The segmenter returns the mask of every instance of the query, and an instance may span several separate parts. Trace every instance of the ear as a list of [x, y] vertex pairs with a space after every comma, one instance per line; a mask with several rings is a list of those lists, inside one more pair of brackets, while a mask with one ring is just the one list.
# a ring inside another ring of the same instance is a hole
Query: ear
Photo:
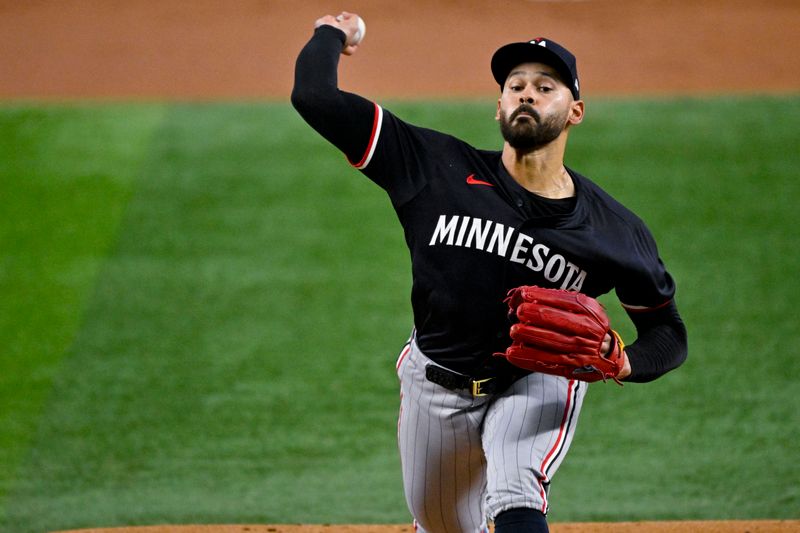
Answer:
[[577, 100], [572, 103], [568, 119], [568, 123], [571, 125], [576, 125], [581, 123], [583, 119], [585, 110], [585, 105], [583, 100]]
[[500, 119], [500, 112], [501, 102], [501, 98], [498, 98], [495, 119], [497, 121], [501, 120]]

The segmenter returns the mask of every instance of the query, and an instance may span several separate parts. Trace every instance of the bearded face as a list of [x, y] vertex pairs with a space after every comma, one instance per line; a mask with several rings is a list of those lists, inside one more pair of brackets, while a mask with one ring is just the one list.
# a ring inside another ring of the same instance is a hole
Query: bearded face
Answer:
[[532, 106], [523, 103], [509, 115], [504, 110], [500, 109], [498, 115], [501, 133], [504, 139], [513, 148], [524, 151], [531, 151], [547, 144], [556, 139], [566, 127], [568, 110], [543, 117]]

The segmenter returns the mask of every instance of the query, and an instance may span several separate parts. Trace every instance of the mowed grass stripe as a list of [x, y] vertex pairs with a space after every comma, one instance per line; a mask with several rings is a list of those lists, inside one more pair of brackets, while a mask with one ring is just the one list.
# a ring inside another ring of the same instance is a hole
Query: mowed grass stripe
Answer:
[[[158, 135], [112, 254], [100, 274], [81, 329], [67, 359], [11, 503], [14, 531], [140, 523], [402, 522], [408, 520], [401, 492], [394, 437], [397, 397], [393, 355], [410, 328], [408, 260], [400, 230], [386, 198], [283, 105], [173, 105]], [[798, 440], [796, 330], [791, 307], [800, 286], [791, 274], [799, 266], [793, 198], [797, 198], [797, 97], [615, 102], [590, 102], [587, 122], [574, 131], [567, 160], [641, 214], [653, 230], [679, 286], [679, 301], [690, 331], [691, 359], [680, 371], [651, 385], [592, 386], [575, 443], [552, 487], [552, 520], [794, 517], [800, 502], [792, 443]], [[486, 103], [388, 104], [388, 108], [419, 123], [457, 134], [482, 148], [499, 146], [492, 106]], [[634, 336], [613, 297], [606, 298], [613, 318], [629, 339]], [[609, 494], [629, 495], [618, 512], [608, 511]], [[754, 360], [765, 372], [754, 380]]]
[[160, 106], [133, 108], [121, 106], [63, 106], [41, 107], [21, 105], [0, 107], [0, 347], [0, 510], [0, 517], [4, 514], [6, 493], [14, 484], [18, 463], [25, 455], [37, 423], [41, 408], [65, 352], [72, 342], [95, 277], [114, 238], [146, 151], [151, 133], [160, 120]]
[[[333, 149], [316, 140], [287, 106], [172, 106], [160, 129], [128, 210], [116, 246], [101, 272], [81, 330], [60, 375], [33, 452], [9, 507], [13, 525], [33, 529], [111, 524], [214, 521], [243, 522], [325, 520], [332, 513], [374, 522], [388, 515], [404, 520], [396, 454], [392, 452], [395, 403], [393, 351], [401, 347], [411, 326], [407, 305], [408, 267], [400, 230], [386, 221], [393, 215], [381, 193], [358, 176]], [[368, 503], [354, 511], [350, 498], [356, 496]], [[370, 251], [381, 242], [380, 255]]]

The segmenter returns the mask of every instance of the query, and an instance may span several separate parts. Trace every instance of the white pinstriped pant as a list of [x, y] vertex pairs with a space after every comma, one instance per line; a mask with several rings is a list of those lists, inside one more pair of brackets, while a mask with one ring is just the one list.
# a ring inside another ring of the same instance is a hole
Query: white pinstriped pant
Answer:
[[492, 520], [503, 510], [525, 507], [546, 512], [548, 507], [547, 490], [552, 477], [561, 463], [572, 441], [587, 384], [550, 375], [535, 373], [522, 378], [501, 394], [474, 398], [466, 391], [452, 391], [426, 380], [425, 366], [432, 363], [418, 348], [412, 339], [401, 352], [397, 367], [401, 385], [401, 402], [398, 426], [398, 438], [406, 500], [415, 522], [416, 531], [427, 533], [478, 533], [487, 531], [487, 520]]

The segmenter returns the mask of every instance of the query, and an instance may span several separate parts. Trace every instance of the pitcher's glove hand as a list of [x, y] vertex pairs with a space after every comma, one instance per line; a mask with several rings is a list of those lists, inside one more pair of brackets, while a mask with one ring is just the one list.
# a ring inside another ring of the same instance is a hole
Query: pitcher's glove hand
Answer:
[[[512, 364], [523, 369], [557, 375], [589, 382], [612, 379], [619, 383], [618, 376], [624, 365], [624, 344], [618, 334], [609, 328], [609, 320], [602, 305], [595, 299], [580, 293], [534, 286], [522, 286], [510, 291], [505, 301], [509, 306], [509, 318], [519, 321], [511, 326], [510, 333], [513, 342], [504, 353], [494, 354], [505, 357]], [[611, 335], [611, 346], [607, 353], [602, 353], [602, 344], [607, 334]]]

